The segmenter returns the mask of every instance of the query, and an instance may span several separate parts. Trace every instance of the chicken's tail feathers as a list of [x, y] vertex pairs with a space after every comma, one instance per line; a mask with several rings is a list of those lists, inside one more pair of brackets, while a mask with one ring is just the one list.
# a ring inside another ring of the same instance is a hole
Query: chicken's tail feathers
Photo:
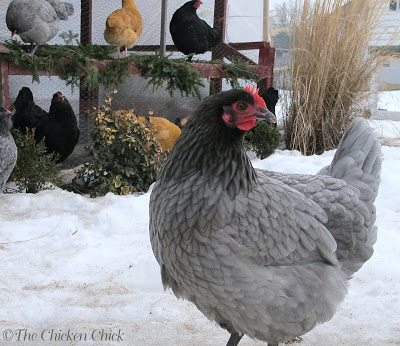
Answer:
[[49, 2], [57, 14], [58, 18], [61, 20], [67, 20], [69, 16], [73, 15], [74, 11], [74, 7], [71, 3], [67, 2], [62, 2], [58, 0], [47, 0], [45, 1]]
[[348, 128], [345, 132], [340, 142], [335, 155], [330, 165], [322, 169], [318, 174], [322, 174], [327, 175], [344, 180], [350, 185], [358, 189], [362, 195], [361, 199], [365, 201], [374, 201], [378, 192], [380, 181], [380, 175], [382, 160], [382, 155], [380, 142], [367, 122], [364, 118], [358, 117], [353, 120]]
[[63, 2], [63, 4], [65, 8], [65, 12], [68, 18], [68, 16], [70, 16], [74, 14], [74, 8], [73, 4], [72, 4], [68, 2]]
[[382, 160], [382, 155], [380, 142], [366, 120], [358, 117], [353, 120], [348, 128], [345, 132], [334, 157], [331, 164], [321, 170], [318, 174], [331, 176], [346, 181], [349, 187], [358, 195], [361, 202], [357, 209], [357, 213], [360, 218], [364, 220], [357, 230], [353, 229], [350, 236], [358, 239], [355, 244], [355, 248], [351, 250], [350, 256], [344, 256], [342, 261], [343, 268], [351, 274], [358, 270], [366, 260], [372, 256], [373, 250], [372, 245], [376, 242], [377, 230], [374, 224], [376, 217], [376, 213], [374, 202], [378, 192], [380, 181], [380, 176]]
[[214, 46], [221, 42], [222, 40], [222, 30], [219, 28], [213, 28], [212, 33], [212, 46]]

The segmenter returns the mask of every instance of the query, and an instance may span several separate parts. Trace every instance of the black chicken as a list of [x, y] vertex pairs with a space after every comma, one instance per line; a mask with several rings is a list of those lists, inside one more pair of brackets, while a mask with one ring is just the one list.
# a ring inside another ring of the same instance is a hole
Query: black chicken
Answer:
[[[196, 12], [202, 3], [200, 0], [193, 0], [187, 2], [178, 9], [174, 13], [170, 23], [170, 34], [177, 49], [186, 55], [193, 54], [200, 54], [204, 53], [212, 48], [220, 42], [222, 37], [222, 33], [220, 29], [216, 28], [212, 28], [203, 20], [199, 18]], [[191, 60], [192, 56], [189, 56], [189, 60]]]
[[[264, 100], [266, 103], [268, 110], [272, 112], [275, 116], [276, 112], [275, 108], [279, 99], [279, 95], [278, 90], [271, 86], [268, 89], [260, 90], [260, 95]], [[273, 126], [277, 128], [277, 123], [274, 123]]]
[[53, 95], [49, 112], [49, 116], [46, 128], [45, 142], [48, 152], [54, 152], [60, 156], [58, 162], [64, 161], [73, 151], [79, 139], [79, 131], [74, 111], [68, 101], [61, 92], [58, 92]]
[[34, 103], [32, 91], [27, 87], [23, 87], [20, 91], [14, 103], [15, 112], [14, 117], [13, 123], [13, 127], [24, 133], [28, 129], [36, 128], [35, 134], [35, 138], [38, 143], [41, 140], [45, 134], [45, 129], [48, 119], [48, 113]]
[[269, 87], [268, 89], [260, 90], [260, 95], [264, 100], [265, 101], [269, 111], [271, 111], [274, 115], [276, 114], [275, 109], [277, 103], [279, 99], [279, 95], [278, 90], [277, 90], [273, 87]]

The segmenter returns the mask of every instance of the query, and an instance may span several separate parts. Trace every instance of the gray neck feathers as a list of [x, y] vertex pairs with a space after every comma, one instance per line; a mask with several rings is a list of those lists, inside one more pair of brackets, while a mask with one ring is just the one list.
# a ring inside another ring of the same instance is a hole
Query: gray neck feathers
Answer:
[[169, 156], [159, 178], [164, 181], [185, 179], [184, 177], [196, 173], [200, 173], [207, 178], [211, 187], [215, 185], [222, 186], [232, 198], [242, 191], [247, 192], [251, 190], [252, 184], [256, 182], [256, 175], [249, 159], [246, 154], [243, 144], [243, 139], [244, 133], [236, 129], [227, 128], [221, 121], [219, 116], [213, 117], [211, 123], [208, 117], [194, 116], [188, 123], [184, 129], [180, 138]]

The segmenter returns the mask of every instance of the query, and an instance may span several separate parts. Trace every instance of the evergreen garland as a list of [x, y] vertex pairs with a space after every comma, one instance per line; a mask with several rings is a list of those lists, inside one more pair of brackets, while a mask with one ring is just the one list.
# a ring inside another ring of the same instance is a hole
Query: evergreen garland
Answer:
[[[0, 56], [12, 64], [31, 71], [33, 82], [40, 82], [39, 72], [54, 72], [72, 88], [77, 87], [82, 83], [83, 87], [89, 90], [95, 90], [101, 85], [107, 88], [117, 89], [130, 75], [129, 63], [133, 63], [137, 65], [143, 77], [147, 79], [148, 84], [153, 90], [164, 87], [172, 97], [174, 91], [178, 90], [182, 96], [196, 96], [200, 98], [200, 87], [204, 86], [199, 73], [190, 67], [190, 63], [182, 59], [171, 59], [158, 54], [146, 55], [132, 55], [124, 58], [114, 59], [109, 56], [116, 50], [110, 46], [80, 45], [72, 32], [60, 34], [67, 45], [43, 45], [38, 48], [34, 56], [28, 55], [18, 41], [12, 39], [3, 43], [11, 52]], [[257, 74], [251, 71], [250, 67], [247, 63], [236, 61], [228, 64], [222, 61], [214, 61], [210, 63], [220, 64], [226, 78], [233, 87], [239, 87], [238, 79], [258, 81]], [[107, 61], [104, 67], [99, 68], [97, 61]]]

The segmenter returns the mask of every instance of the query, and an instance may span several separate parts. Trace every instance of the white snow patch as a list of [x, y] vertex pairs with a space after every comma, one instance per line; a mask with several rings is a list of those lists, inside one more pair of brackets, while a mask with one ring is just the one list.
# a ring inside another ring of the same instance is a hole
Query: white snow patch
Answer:
[[[148, 232], [148, 213], [149, 193], [129, 196], [116, 196], [109, 194], [101, 198], [91, 199], [57, 189], [36, 194], [12, 194], [0, 196], [0, 289], [0, 340], [5, 329], [27, 328], [29, 332], [41, 332], [44, 328], [66, 331], [70, 328], [73, 333], [86, 333], [89, 338], [93, 329], [103, 329], [124, 332], [122, 345], [225, 345], [229, 334], [207, 320], [191, 303], [176, 299], [170, 291], [163, 291], [160, 280], [159, 269], [152, 252]], [[383, 147], [384, 159], [380, 191], [376, 202], [377, 212], [378, 239], [373, 257], [352, 279], [347, 297], [332, 320], [316, 328], [305, 336], [300, 345], [358, 345], [398, 345], [400, 341], [400, 259], [398, 226], [400, 222], [400, 185], [397, 178], [400, 167], [400, 148]], [[334, 150], [319, 156], [304, 157], [299, 152], [279, 151], [265, 160], [254, 160], [254, 166], [282, 172], [315, 173], [332, 160]], [[82, 342], [69, 343], [29, 342], [29, 344], [108, 345], [117, 343]], [[245, 337], [240, 345], [266, 345]]]

